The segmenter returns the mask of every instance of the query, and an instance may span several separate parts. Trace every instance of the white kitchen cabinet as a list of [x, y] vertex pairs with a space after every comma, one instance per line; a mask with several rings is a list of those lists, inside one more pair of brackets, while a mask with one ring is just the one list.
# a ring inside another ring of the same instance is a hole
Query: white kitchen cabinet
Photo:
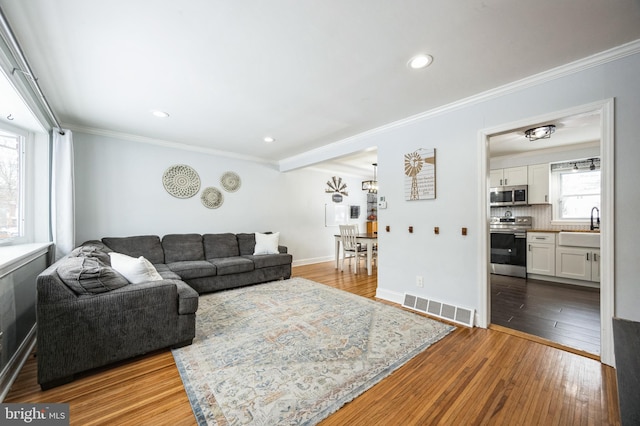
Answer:
[[555, 233], [527, 232], [527, 273], [540, 275], [555, 276], [556, 272], [556, 248]]
[[490, 170], [490, 188], [502, 186], [503, 176], [503, 169], [492, 169], [494, 170]]
[[527, 166], [519, 166], [521, 167], [516, 167], [501, 169], [496, 169], [490, 170], [490, 186], [495, 187], [500, 186], [527, 185], [528, 174], [528, 170]]
[[591, 266], [591, 281], [598, 282], [600, 282], [600, 249], [592, 249]]
[[547, 162], [543, 164], [529, 165], [528, 168], [528, 204], [549, 204], [550, 202], [549, 194], [550, 174], [550, 166]]
[[593, 248], [570, 247], [562, 246], [556, 246], [556, 276], [561, 277], [589, 281], [599, 282], [600, 278], [600, 250]]

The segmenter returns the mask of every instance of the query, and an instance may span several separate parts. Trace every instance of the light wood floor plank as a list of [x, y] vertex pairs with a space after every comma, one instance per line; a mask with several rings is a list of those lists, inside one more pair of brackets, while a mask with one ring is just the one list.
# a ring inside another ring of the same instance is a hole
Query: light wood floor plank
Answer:
[[[430, 425], [434, 424], [495, 425], [620, 425], [615, 370], [591, 359], [515, 335], [492, 329], [460, 328], [418, 355], [378, 384], [323, 421], [322, 426], [365, 425]], [[42, 392], [36, 382], [36, 359], [31, 356], [4, 402], [65, 402], [70, 404], [72, 425], [196, 425], [194, 417], [171, 353], [163, 350], [85, 374], [72, 383]], [[333, 261], [319, 264], [295, 267], [292, 274], [370, 298], [375, 298], [378, 276], [336, 271]]]

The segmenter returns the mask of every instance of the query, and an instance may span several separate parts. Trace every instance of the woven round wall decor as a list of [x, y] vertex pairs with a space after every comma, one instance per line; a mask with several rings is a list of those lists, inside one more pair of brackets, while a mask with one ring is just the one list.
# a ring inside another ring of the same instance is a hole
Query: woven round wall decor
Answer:
[[177, 198], [189, 198], [195, 195], [200, 190], [200, 178], [197, 172], [189, 166], [182, 164], [169, 167], [163, 174], [162, 180], [164, 187], [168, 193]]
[[241, 184], [241, 179], [239, 175], [234, 172], [229, 171], [224, 173], [221, 177], [220, 181], [223, 188], [228, 192], [236, 192], [240, 188]]
[[221, 191], [214, 187], [206, 187], [202, 192], [201, 197], [201, 201], [204, 206], [210, 209], [215, 209], [221, 206], [224, 201], [224, 197]]

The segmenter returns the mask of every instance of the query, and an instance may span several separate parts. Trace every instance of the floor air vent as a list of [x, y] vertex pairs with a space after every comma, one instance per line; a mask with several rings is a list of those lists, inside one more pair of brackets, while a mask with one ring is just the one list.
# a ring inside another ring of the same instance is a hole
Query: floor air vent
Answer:
[[471, 327], [473, 327], [474, 319], [474, 310], [455, 306], [440, 302], [405, 293], [403, 304], [402, 306], [421, 312]]

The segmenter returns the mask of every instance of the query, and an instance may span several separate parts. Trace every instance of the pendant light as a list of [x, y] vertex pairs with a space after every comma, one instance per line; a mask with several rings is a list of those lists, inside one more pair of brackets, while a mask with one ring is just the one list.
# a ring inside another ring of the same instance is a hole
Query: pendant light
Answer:
[[373, 180], [370, 180], [362, 181], [362, 190], [371, 193], [377, 194], [378, 188], [378, 186], [376, 174], [377, 163], [373, 163], [374, 169], [374, 175]]

